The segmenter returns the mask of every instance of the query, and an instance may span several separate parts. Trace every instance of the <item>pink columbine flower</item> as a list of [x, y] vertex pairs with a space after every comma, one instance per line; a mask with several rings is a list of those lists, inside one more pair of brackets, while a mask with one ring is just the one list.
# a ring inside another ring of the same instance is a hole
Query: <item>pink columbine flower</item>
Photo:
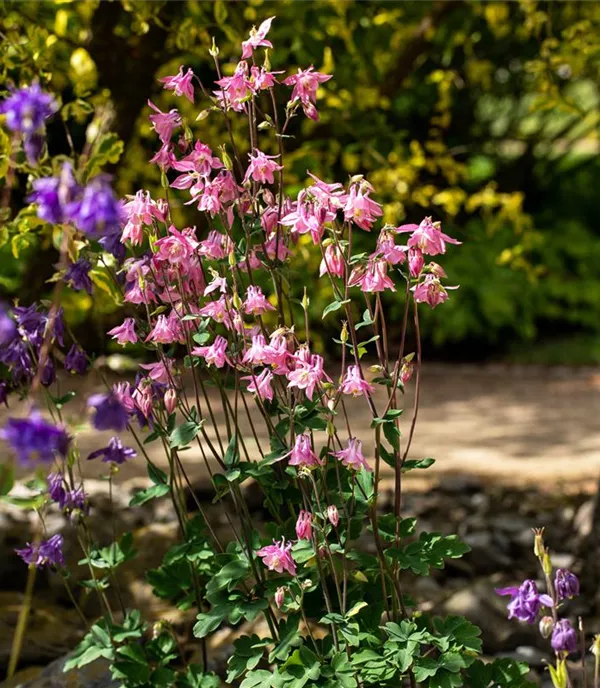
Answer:
[[155, 324], [145, 340], [145, 342], [151, 342], [163, 344], [170, 344], [179, 340], [179, 332], [173, 329], [169, 320], [165, 315], [159, 315]]
[[190, 67], [184, 75], [183, 70], [183, 66], [180, 66], [179, 71], [177, 75], [164, 77], [159, 79], [159, 82], [163, 83], [165, 89], [174, 91], [175, 95], [180, 96], [185, 96], [190, 102], [194, 103], [194, 90], [193, 83], [194, 73]]
[[264, 248], [266, 249], [267, 255], [272, 261], [276, 259], [279, 261], [284, 262], [291, 253], [291, 252], [286, 245], [285, 238], [282, 236], [277, 237], [277, 233], [273, 232], [266, 241]]
[[128, 201], [124, 204], [123, 208], [127, 221], [123, 230], [120, 242], [124, 243], [128, 240], [134, 245], [138, 245], [142, 243], [143, 239], [143, 225], [152, 225], [153, 217], [161, 222], [165, 222], [165, 214], [155, 201], [151, 197], [149, 191], [138, 190], [134, 196], [130, 196]]
[[257, 334], [252, 337], [252, 342], [251, 344], [244, 353], [242, 361], [246, 364], [261, 365], [268, 362], [269, 353], [267, 347], [264, 336], [261, 334]]
[[214, 92], [220, 105], [223, 109], [231, 109], [237, 112], [242, 112], [246, 111], [246, 102], [253, 95], [252, 84], [249, 79], [249, 74], [248, 63], [242, 60], [237, 65], [233, 76], [222, 78], [215, 83], [222, 88]]
[[274, 72], [270, 72], [266, 70], [264, 66], [259, 68], [258, 66], [253, 65], [250, 70], [250, 78], [249, 80], [254, 93], [271, 88], [277, 83], [276, 75], [283, 73], [282, 71]]
[[158, 260], [167, 262], [172, 265], [185, 263], [193, 254], [200, 244], [195, 239], [193, 235], [195, 229], [189, 228], [181, 232], [172, 225], [169, 228], [169, 235], [156, 241], [155, 245], [158, 250], [156, 256]]
[[125, 409], [130, 413], [135, 410], [135, 403], [132, 396], [131, 386], [129, 382], [123, 382], [113, 384], [112, 392], [114, 396]]
[[351, 395], [355, 397], [365, 394], [372, 394], [374, 387], [362, 377], [360, 367], [357, 365], [353, 365], [348, 367], [345, 377], [340, 388], [342, 393]]
[[191, 354], [203, 357], [205, 360], [208, 366], [213, 365], [217, 368], [223, 368], [225, 364], [231, 365], [226, 353], [228, 342], [225, 338], [218, 334], [213, 343], [209, 346], [204, 346], [196, 347], [191, 350]]
[[273, 161], [280, 156], [276, 155], [270, 156], [255, 148], [254, 154], [248, 154], [250, 162], [244, 178], [244, 182], [248, 181], [251, 177], [254, 182], [274, 184], [274, 172], [281, 170], [284, 167]]
[[246, 41], [242, 42], [242, 59], [246, 59], [251, 57], [254, 49], [262, 46], [263, 47], [272, 48], [273, 46], [271, 42], [265, 38], [270, 30], [272, 21], [276, 16], [272, 16], [261, 23], [258, 29], [254, 27], [251, 29], [249, 37]]
[[378, 239], [377, 246], [377, 250], [373, 257], [377, 254], [381, 255], [386, 262], [390, 265], [402, 264], [406, 259], [407, 247], [396, 245], [392, 234], [387, 230], [382, 230]]
[[[383, 214], [381, 205], [369, 198], [370, 189], [370, 185], [362, 184], [352, 184], [350, 191], [345, 198], [344, 213], [345, 220], [354, 222], [357, 226], [364, 230], [369, 231], [376, 219]], [[363, 185], [367, 190], [363, 193]]]
[[243, 309], [246, 314], [260, 315], [269, 310], [273, 311], [275, 308], [267, 300], [260, 287], [250, 285], [247, 290], [246, 297], [243, 305]]
[[157, 114], [150, 115], [149, 118], [162, 143], [165, 144], [169, 143], [173, 132], [181, 123], [181, 117], [176, 109], [172, 109], [167, 113], [163, 113], [152, 101], [148, 100], [148, 104]]
[[300, 539], [310, 540], [312, 537], [312, 515], [309, 511], [301, 510], [298, 517], [295, 528], [297, 536]]
[[371, 259], [366, 267], [360, 266], [354, 269], [349, 278], [348, 286], [359, 286], [362, 291], [366, 293], [379, 292], [389, 289], [392, 291], [397, 291], [392, 280], [387, 274], [387, 263], [383, 260], [373, 260]]
[[214, 279], [209, 283], [204, 290], [204, 297], [211, 293], [218, 290], [221, 294], [225, 294], [227, 290], [227, 281], [225, 277], [220, 277], [215, 273]]
[[135, 320], [132, 318], [126, 318], [122, 324], [108, 331], [108, 334], [117, 339], [117, 342], [122, 346], [128, 343], [135, 344], [138, 340], [135, 330]]
[[149, 378], [155, 382], [166, 384], [172, 383], [172, 370], [173, 364], [170, 359], [166, 359], [168, 363], [159, 362], [147, 364], [140, 364], [140, 368], [147, 370]]
[[283, 537], [280, 543], [274, 540], [272, 545], [266, 546], [257, 551], [257, 555], [262, 558], [265, 566], [270, 570], [281, 573], [285, 570], [292, 576], [296, 576], [296, 567], [291, 555], [292, 543], [286, 543]]
[[273, 333], [271, 336], [270, 343], [266, 346], [267, 354], [267, 363], [272, 367], [275, 374], [284, 375], [288, 373], [289, 369], [289, 364], [290, 354], [287, 341], [284, 336]]
[[370, 473], [372, 470], [363, 454], [362, 447], [362, 441], [356, 438], [349, 438], [347, 444], [346, 448], [333, 453], [333, 456], [341, 460], [343, 465], [357, 471], [363, 468]]
[[405, 385], [409, 382], [411, 378], [413, 373], [414, 365], [412, 361], [412, 357], [406, 357], [402, 359], [402, 363], [399, 374], [399, 379], [402, 384]]
[[199, 243], [198, 253], [210, 259], [219, 260], [224, 258], [227, 256], [225, 245], [226, 236], [215, 230], [209, 231], [208, 238]]
[[165, 171], [170, 169], [176, 160], [172, 150], [172, 146], [167, 142], [161, 146], [161, 147], [150, 160], [151, 164], [155, 164]]
[[339, 520], [339, 513], [337, 507], [334, 505], [329, 505], [327, 508], [327, 517], [330, 523], [335, 527], [337, 527]]
[[191, 172], [204, 178], [208, 177], [211, 173], [213, 169], [221, 169], [224, 165], [219, 158], [213, 155], [209, 146], [200, 141], [196, 141], [193, 149], [190, 153], [174, 163], [173, 168], [179, 171], [186, 172]]
[[411, 288], [416, 303], [428, 303], [433, 308], [448, 300], [447, 289], [457, 289], [457, 286], [451, 287], [444, 287], [437, 276], [431, 275], [426, 275], [423, 281]]
[[225, 297], [221, 296], [218, 300], [206, 303], [203, 307], [198, 310], [198, 314], [203, 316], [212, 318], [215, 322], [224, 324], [227, 329], [230, 329], [232, 325], [231, 315], [231, 311], [227, 304]]
[[306, 467], [310, 467], [323, 464], [314, 452], [311, 445], [311, 439], [309, 434], [304, 433], [296, 436], [295, 443], [291, 451], [286, 454], [282, 458], [290, 457], [288, 464], [291, 466], [297, 466], [301, 468]]
[[322, 276], [329, 272], [332, 275], [340, 278], [344, 276], [344, 271], [345, 267], [342, 253], [337, 244], [329, 244], [325, 249], [323, 257], [320, 264], [319, 275]]
[[248, 392], [257, 395], [262, 400], [273, 401], [274, 393], [272, 386], [273, 373], [269, 369], [265, 368], [258, 376], [245, 376], [240, 379], [245, 380], [251, 381], [247, 388]]
[[407, 244], [409, 248], [417, 248], [427, 255], [445, 254], [446, 250], [446, 243], [459, 245], [461, 242], [441, 232], [439, 222], [433, 223], [431, 217], [427, 217], [417, 226], [411, 224], [402, 226], [396, 229], [397, 233], [412, 232]]
[[317, 91], [319, 85], [328, 81], [333, 76], [314, 71], [312, 64], [308, 69], [304, 70], [298, 69], [298, 73], [290, 76], [285, 79], [283, 83], [294, 87], [290, 99], [292, 101], [299, 100], [306, 116], [314, 120], [318, 120], [318, 114], [314, 104], [316, 103]]
[[288, 384], [288, 388], [293, 388], [304, 389], [309, 400], [312, 400], [315, 388], [325, 378], [329, 379], [324, 370], [324, 362], [322, 357], [318, 355], [311, 355], [308, 361], [304, 361], [296, 357], [296, 366], [294, 370], [287, 373]]

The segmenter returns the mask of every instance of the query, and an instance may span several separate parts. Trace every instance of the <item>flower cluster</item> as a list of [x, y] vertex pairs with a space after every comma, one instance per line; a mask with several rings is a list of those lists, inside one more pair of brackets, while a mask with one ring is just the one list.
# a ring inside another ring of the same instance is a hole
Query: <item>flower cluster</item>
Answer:
[[497, 594], [511, 596], [508, 606], [508, 619], [514, 618], [532, 625], [536, 621], [541, 610], [545, 608], [552, 612], [552, 616], [543, 616], [539, 623], [540, 632], [544, 638], [551, 637], [551, 645], [557, 656], [559, 663], [569, 654], [577, 651], [578, 647], [577, 632], [568, 618], [559, 618], [559, 611], [563, 602], [579, 594], [579, 581], [576, 575], [567, 569], [559, 568], [555, 571], [553, 581], [550, 576], [552, 569], [549, 553], [544, 544], [542, 531], [535, 531], [535, 549], [548, 586], [548, 594], [540, 593], [534, 580], [525, 580], [520, 586], [496, 589]]

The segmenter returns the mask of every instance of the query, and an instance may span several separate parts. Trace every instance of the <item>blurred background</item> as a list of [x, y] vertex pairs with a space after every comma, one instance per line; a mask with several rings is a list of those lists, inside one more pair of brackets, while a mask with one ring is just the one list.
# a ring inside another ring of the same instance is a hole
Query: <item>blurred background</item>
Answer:
[[[419, 222], [425, 214], [442, 221], [446, 232], [465, 243], [443, 259], [451, 281], [462, 287], [440, 311], [424, 311], [425, 350], [430, 359], [555, 364], [596, 364], [600, 362], [600, 235], [597, 218], [600, 47], [600, 5], [594, 2], [312, 1], [79, 2], [3, 2], [0, 9], [3, 39], [0, 49], [2, 81], [36, 77], [63, 99], [76, 148], [82, 148], [91, 125], [106, 130], [105, 161], [111, 163], [118, 191], [123, 195], [144, 187], [161, 196], [159, 172], [147, 163], [158, 145], [148, 123], [148, 96], [164, 111], [174, 106], [173, 95], [162, 91], [157, 79], [187, 65], [210, 87], [216, 76], [208, 50], [214, 36], [225, 73], [232, 73], [249, 26], [276, 14], [270, 37], [276, 49], [269, 55], [274, 70], [311, 65], [335, 76], [322, 91], [319, 123], [296, 117], [286, 142], [289, 190], [293, 195], [305, 181], [307, 169], [330, 182], [363, 172], [375, 186], [389, 223]], [[27, 303], [48, 295], [57, 252], [44, 228], [27, 230], [17, 221], [5, 222], [0, 231], [0, 291]], [[85, 293], [65, 293], [65, 312], [85, 342], [99, 353], [111, 350], [102, 333], [120, 318], [98, 292], [93, 303]], [[193, 125], [195, 135], [211, 146], [221, 140], [217, 118], [208, 117]], [[323, 351], [333, 333], [324, 329], [318, 314], [331, 299], [325, 279], [318, 304], [314, 304]], [[61, 122], [50, 124], [50, 153], [70, 150]], [[178, 99], [177, 105], [192, 123], [206, 105]], [[8, 137], [0, 133], [0, 175], [6, 172]], [[197, 225], [193, 210], [181, 205], [179, 222]], [[297, 270], [319, 258], [301, 250]], [[23, 201], [25, 179], [20, 194], [13, 194], [14, 205]], [[391, 298], [389, 308], [401, 309]]]

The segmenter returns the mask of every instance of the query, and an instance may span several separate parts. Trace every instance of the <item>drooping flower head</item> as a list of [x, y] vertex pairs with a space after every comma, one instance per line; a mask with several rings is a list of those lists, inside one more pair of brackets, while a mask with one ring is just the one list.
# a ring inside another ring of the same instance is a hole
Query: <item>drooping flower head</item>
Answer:
[[[110, 178], [105, 175], [100, 175], [89, 181], [79, 199], [69, 205], [67, 210], [69, 218], [80, 231], [92, 238], [112, 238], [115, 243], [120, 244], [120, 229], [123, 213], [122, 205], [115, 195], [110, 184]], [[111, 249], [104, 244], [107, 251]]]
[[272, 401], [274, 396], [274, 391], [272, 386], [273, 374], [269, 369], [265, 368], [259, 375], [251, 376], [245, 376], [240, 379], [245, 380], [249, 380], [250, 382], [247, 388], [248, 392], [257, 396], [262, 400]]
[[64, 364], [66, 371], [72, 374], [82, 375], [86, 372], [88, 365], [86, 354], [78, 345], [73, 344], [66, 356]]
[[106, 430], [123, 431], [127, 428], [129, 417], [128, 411], [114, 393], [102, 393], [90, 396], [87, 403], [88, 407], [94, 409], [94, 414], [92, 420], [93, 426], [98, 430], [102, 431]]
[[149, 116], [150, 121], [159, 138], [164, 145], [169, 143], [174, 130], [181, 124], [181, 117], [176, 109], [172, 109], [167, 113], [163, 113], [152, 101], [148, 100], [148, 104], [156, 113]]
[[27, 543], [26, 548], [14, 550], [21, 557], [26, 564], [40, 568], [47, 565], [57, 567], [65, 565], [63, 550], [63, 538], [61, 534], [56, 534], [48, 539], [37, 544]]
[[358, 471], [362, 468], [370, 472], [372, 470], [363, 454], [362, 447], [362, 441], [356, 438], [349, 438], [347, 444], [346, 448], [333, 453], [333, 456], [341, 460], [343, 465]]
[[291, 451], [282, 458], [289, 456], [289, 465], [301, 468], [309, 468], [317, 465], [321, 465], [322, 461], [316, 455], [312, 448], [310, 435], [306, 433], [303, 433], [296, 436], [295, 443]]
[[568, 599], [577, 596], [579, 593], [579, 581], [577, 576], [567, 569], [560, 568], [556, 570], [555, 579], [555, 587], [557, 596], [559, 600]]
[[60, 473], [50, 473], [47, 477], [48, 496], [63, 509], [73, 510], [74, 509], [85, 509], [86, 505], [86, 496], [81, 486], [72, 490], [67, 488], [66, 484], [63, 477]]
[[560, 619], [556, 622], [551, 638], [551, 645], [555, 652], [569, 654], [577, 651], [578, 647], [577, 633], [568, 619]]
[[495, 590], [498, 595], [509, 595], [511, 599], [508, 605], [508, 619], [515, 618], [530, 624], [534, 623], [539, 611], [542, 606], [552, 608], [553, 604], [552, 598], [546, 594], [541, 594], [533, 580], [526, 580], [518, 587], [514, 586]]
[[456, 289], [459, 287], [450, 287], [442, 285], [438, 277], [428, 274], [420, 283], [411, 288], [414, 295], [414, 299], [416, 303], [426, 303], [434, 308], [448, 300], [448, 289]]
[[276, 155], [268, 155], [257, 149], [253, 153], [248, 154], [250, 161], [244, 179], [245, 182], [251, 179], [256, 182], [274, 184], [274, 173], [284, 168], [274, 161], [280, 156]]
[[228, 342], [225, 338], [218, 334], [213, 343], [209, 346], [202, 346], [193, 348], [191, 354], [203, 357], [204, 358], [208, 366], [213, 365], [217, 368], [223, 368], [225, 364], [231, 365], [226, 353]]
[[72, 204], [81, 191], [81, 187], [76, 182], [70, 163], [64, 163], [58, 176], [44, 177], [34, 180], [32, 184], [33, 191], [27, 198], [28, 202], [36, 204], [38, 218], [55, 225], [69, 221]]
[[110, 440], [108, 445], [89, 454], [88, 460], [92, 460], [96, 458], [100, 457], [103, 462], [118, 464], [123, 464], [126, 460], [134, 458], [137, 454], [136, 450], [132, 448], [124, 446], [121, 440], [117, 437], [112, 437]]
[[193, 82], [194, 74], [191, 68], [188, 68], [184, 75], [183, 70], [183, 66], [180, 67], [177, 75], [164, 77], [159, 79], [159, 82], [163, 83], [165, 89], [174, 91], [175, 95], [180, 96], [184, 96], [192, 103], [194, 103], [194, 91]]
[[108, 331], [108, 334], [115, 338], [120, 345], [123, 346], [128, 343], [135, 344], [138, 340], [135, 328], [135, 322], [134, 318], [126, 318], [122, 324]]
[[343, 380], [340, 388], [342, 393], [354, 396], [369, 395], [373, 392], [374, 389], [372, 385], [365, 380], [362, 376], [360, 368], [356, 364], [348, 367], [345, 378]]
[[287, 77], [282, 83], [293, 86], [290, 102], [299, 100], [306, 116], [316, 121], [319, 117], [315, 106], [317, 97], [317, 90], [320, 84], [327, 82], [333, 76], [314, 71], [313, 65], [304, 70], [298, 68], [298, 73]]
[[0, 438], [7, 442], [16, 455], [23, 466], [30, 466], [38, 462], [52, 462], [56, 456], [66, 457], [70, 439], [65, 429], [45, 421], [37, 411], [33, 411], [28, 418], [9, 418], [6, 424], [0, 431]]
[[408, 240], [407, 244], [409, 248], [417, 248], [425, 254], [431, 256], [446, 253], [446, 243], [459, 245], [461, 242], [443, 233], [440, 228], [440, 223], [434, 223], [431, 217], [426, 217], [418, 226], [411, 224], [401, 226], [396, 229], [396, 232], [401, 233], [410, 232], [411, 236]]
[[285, 543], [285, 538], [282, 538], [281, 542], [273, 541], [273, 544], [264, 547], [257, 551], [257, 555], [263, 559], [263, 562], [268, 569], [282, 574], [285, 569], [291, 576], [296, 576], [296, 567], [291, 555], [292, 543]]
[[243, 309], [246, 314], [260, 315], [269, 310], [272, 311], [276, 309], [269, 303], [263, 293], [260, 287], [251, 285], [249, 285], [247, 289], [246, 298], [243, 305]]
[[331, 524], [336, 528], [339, 523], [339, 513], [337, 507], [334, 505], [329, 505], [327, 508], [327, 518]]
[[91, 294], [93, 285], [89, 273], [92, 267], [91, 262], [85, 258], [80, 258], [75, 262], [70, 264], [65, 273], [64, 277], [64, 281], [77, 291], [83, 290], [90, 294]]

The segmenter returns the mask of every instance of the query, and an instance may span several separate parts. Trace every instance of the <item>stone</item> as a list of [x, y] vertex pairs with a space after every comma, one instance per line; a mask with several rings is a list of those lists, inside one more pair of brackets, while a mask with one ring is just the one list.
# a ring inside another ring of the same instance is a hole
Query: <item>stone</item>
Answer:
[[62, 668], [70, 655], [66, 655], [54, 661], [42, 670], [36, 669], [37, 675], [29, 677], [27, 671], [21, 672], [11, 680], [3, 684], [3, 688], [118, 688], [122, 685], [120, 681], [115, 681], [111, 679], [108, 662], [104, 660], [97, 660], [84, 667], [64, 673]]

